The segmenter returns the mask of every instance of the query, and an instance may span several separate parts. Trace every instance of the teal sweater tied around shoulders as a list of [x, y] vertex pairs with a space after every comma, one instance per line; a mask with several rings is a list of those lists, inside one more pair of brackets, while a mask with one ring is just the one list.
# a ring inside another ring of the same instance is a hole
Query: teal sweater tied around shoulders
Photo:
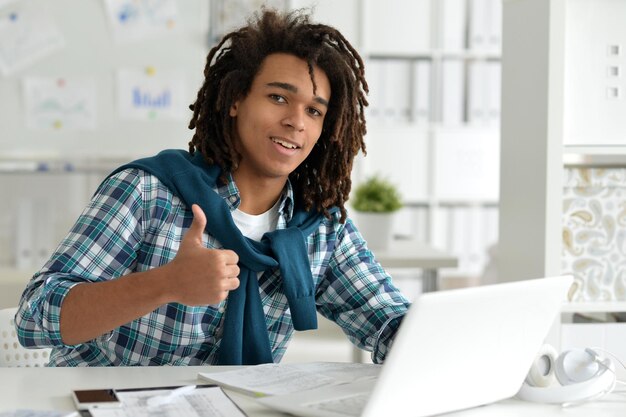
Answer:
[[217, 364], [222, 365], [250, 365], [273, 362], [273, 358], [256, 273], [278, 266], [281, 274], [283, 291], [288, 302], [295, 330], [317, 329], [317, 322], [313, 280], [307, 252], [306, 237], [318, 228], [323, 216], [319, 212], [302, 210], [295, 203], [293, 215], [286, 228], [265, 233], [260, 243], [243, 236], [235, 224], [226, 202], [214, 191], [221, 169], [216, 165], [208, 165], [198, 151], [194, 155], [182, 150], [164, 150], [155, 156], [137, 160], [116, 169], [111, 175], [128, 168], [141, 169], [155, 176], [190, 208], [192, 204], [198, 204], [207, 216], [206, 231], [217, 239], [227, 249], [233, 250], [239, 255], [240, 287], [228, 294], [224, 321], [223, 335], [217, 355]]

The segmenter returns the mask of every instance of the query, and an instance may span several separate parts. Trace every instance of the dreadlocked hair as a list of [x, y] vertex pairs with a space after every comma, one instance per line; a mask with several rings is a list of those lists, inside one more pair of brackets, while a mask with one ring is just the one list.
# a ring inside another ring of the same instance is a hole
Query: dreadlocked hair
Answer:
[[201, 152], [208, 164], [218, 164], [225, 173], [237, 170], [240, 158], [235, 146], [234, 120], [229, 113], [231, 105], [248, 94], [254, 79], [266, 57], [274, 53], [289, 53], [307, 62], [314, 91], [316, 86], [313, 74], [313, 66], [319, 67], [328, 77], [331, 87], [331, 98], [320, 138], [309, 155], [289, 176], [297, 197], [305, 210], [315, 210], [330, 218], [329, 209], [336, 206], [341, 212], [340, 222], [345, 222], [347, 215], [344, 205], [348, 198], [352, 184], [350, 179], [354, 158], [361, 151], [366, 154], [364, 139], [366, 131], [364, 107], [368, 105], [365, 95], [369, 90], [365, 79], [363, 61], [357, 52], [338, 30], [327, 25], [310, 23], [308, 15], [299, 10], [284, 14], [273, 10], [262, 9], [243, 27], [226, 35], [208, 54], [204, 74], [205, 79], [194, 104], [189, 107], [194, 112], [188, 128], [196, 131], [189, 143], [189, 153]]

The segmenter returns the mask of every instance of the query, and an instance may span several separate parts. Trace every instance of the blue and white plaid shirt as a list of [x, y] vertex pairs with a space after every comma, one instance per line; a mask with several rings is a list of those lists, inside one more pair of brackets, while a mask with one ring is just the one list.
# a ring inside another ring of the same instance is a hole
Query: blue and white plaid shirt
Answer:
[[[141, 170], [126, 169], [105, 180], [69, 233], [43, 268], [33, 276], [22, 296], [16, 322], [20, 342], [26, 347], [53, 347], [49, 366], [203, 365], [215, 363], [227, 300], [219, 304], [195, 307], [174, 303], [163, 305], [150, 313], [93, 340], [75, 345], [67, 345], [62, 342], [60, 330], [61, 305], [69, 290], [78, 283], [108, 281], [134, 272], [148, 270], [168, 263], [175, 257], [181, 241], [193, 219], [192, 211], [155, 177]], [[316, 304], [318, 312], [339, 325], [351, 341], [361, 348], [372, 351], [372, 359], [379, 364], [384, 360], [400, 322], [409, 305], [367, 248], [360, 234], [349, 219], [342, 225], [337, 214], [330, 219], [323, 219], [317, 231], [308, 236], [308, 254], [316, 290]], [[286, 298], [282, 292], [279, 268], [275, 268], [262, 274], [258, 279], [274, 361], [279, 362], [283, 356], [294, 331]], [[293, 211], [293, 191], [289, 182], [280, 199], [278, 229], [284, 228]], [[232, 180], [216, 190], [233, 211], [240, 205], [240, 193]], [[222, 244], [204, 231], [204, 241], [208, 248], [222, 248]]]

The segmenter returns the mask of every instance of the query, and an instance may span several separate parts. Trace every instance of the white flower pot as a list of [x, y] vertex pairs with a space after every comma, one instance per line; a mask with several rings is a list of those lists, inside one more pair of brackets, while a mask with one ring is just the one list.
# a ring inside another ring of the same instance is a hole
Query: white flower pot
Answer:
[[392, 232], [394, 213], [383, 213], [361, 212], [356, 212], [355, 222], [360, 232], [366, 241], [368, 248], [374, 251], [379, 250], [383, 251], [388, 249], [392, 238]]

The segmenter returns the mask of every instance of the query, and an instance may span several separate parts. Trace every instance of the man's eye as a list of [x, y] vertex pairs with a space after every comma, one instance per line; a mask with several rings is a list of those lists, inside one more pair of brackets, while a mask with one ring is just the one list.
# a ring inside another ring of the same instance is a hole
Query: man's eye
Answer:
[[321, 116], [322, 114], [318, 109], [314, 108], [309, 108], [309, 113], [314, 116]]
[[283, 103], [286, 102], [285, 98], [282, 96], [275, 94], [270, 94], [269, 97], [273, 100], [279, 103]]

